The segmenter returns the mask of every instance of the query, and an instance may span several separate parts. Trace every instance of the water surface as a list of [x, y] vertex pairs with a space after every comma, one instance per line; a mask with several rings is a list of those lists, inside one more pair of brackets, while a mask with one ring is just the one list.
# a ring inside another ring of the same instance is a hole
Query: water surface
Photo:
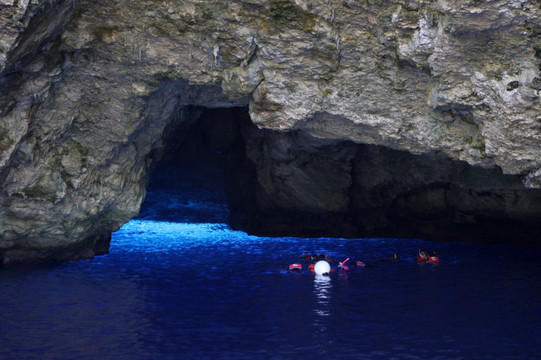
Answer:
[[[535, 249], [515, 246], [456, 243], [431, 243], [413, 239], [339, 239], [261, 238], [230, 230], [226, 225], [214, 223], [187, 224], [134, 219], [114, 235], [110, 254], [93, 259], [66, 263], [0, 268], [0, 359], [311, 359], [321, 357], [329, 359], [538, 359], [541, 349], [541, 292], [540, 267]], [[328, 277], [318, 277], [309, 272], [293, 273], [286, 270], [289, 263], [299, 261], [304, 252], [325, 252], [335, 262], [349, 256], [366, 261], [368, 266], [348, 272], [334, 272]], [[436, 265], [415, 263], [417, 248], [437, 251], [442, 261]], [[399, 255], [396, 261], [379, 261], [394, 254]]]
[[[0, 268], [0, 359], [116, 359], [434, 359], [539, 359], [541, 352], [541, 269], [537, 248], [490, 244], [432, 243], [416, 239], [264, 238], [230, 230], [224, 223], [228, 215], [219, 162], [211, 157], [194, 164], [211, 164], [212, 174], [188, 167], [195, 161], [190, 160], [179, 168], [168, 164], [154, 173], [139, 219], [131, 221], [113, 235], [110, 254], [90, 260]], [[335, 267], [338, 261], [350, 257], [365, 261], [368, 266], [349, 272], [334, 272], [328, 277], [317, 277], [309, 272], [295, 273], [286, 271], [290, 263], [301, 261], [302, 253], [328, 253]], [[416, 263], [415, 257], [419, 248], [436, 250], [442, 261], [437, 265]], [[395, 253], [399, 256], [396, 261], [381, 261]]]

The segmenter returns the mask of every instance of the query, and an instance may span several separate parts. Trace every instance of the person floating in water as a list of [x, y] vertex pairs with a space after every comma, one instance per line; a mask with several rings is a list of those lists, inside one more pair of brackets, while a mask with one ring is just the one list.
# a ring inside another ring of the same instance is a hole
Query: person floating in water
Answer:
[[325, 253], [317, 254], [314, 253], [310, 254], [303, 253], [302, 257], [301, 258], [315, 262], [316, 262], [320, 260], [327, 260], [327, 257]]
[[302, 270], [302, 264], [298, 263], [293, 263], [289, 265], [289, 270], [291, 270], [301, 272]]
[[[364, 267], [368, 265], [364, 262], [360, 260], [353, 260], [349, 257], [344, 260], [345, 261], [339, 262], [338, 267], [345, 271], [351, 271], [358, 267]], [[347, 265], [345, 264], [348, 263]]]
[[350, 260], [349, 256], [348, 258], [341, 262], [339, 262], [338, 267], [346, 271], [349, 271], [350, 270], [348, 266], [345, 264]]
[[432, 251], [431, 255], [429, 256], [425, 250], [419, 249], [418, 255], [417, 257], [417, 261], [422, 262], [439, 262], [439, 257], [437, 256], [435, 251]]
[[[310, 263], [307, 267], [309, 271], [314, 271], [314, 264], [319, 261], [321, 260], [325, 260], [329, 262], [330, 262], [330, 260], [325, 253], [318, 254], [314, 253], [309, 254], [305, 253], [304, 252], [300, 258], [304, 260], [308, 260]], [[297, 272], [301, 272], [304, 266], [300, 263], [293, 263], [289, 265], [288, 270], [297, 271]]]
[[366, 263], [362, 261], [358, 260], [357, 260], [354, 262], [355, 266], [360, 267], [365, 267], [366, 265]]

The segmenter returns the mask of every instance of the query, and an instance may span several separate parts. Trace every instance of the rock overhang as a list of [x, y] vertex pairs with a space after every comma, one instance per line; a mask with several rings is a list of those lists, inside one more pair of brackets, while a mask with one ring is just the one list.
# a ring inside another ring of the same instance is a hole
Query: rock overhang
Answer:
[[[540, 56], [539, 5], [528, 1], [498, 1], [487, 4], [461, 1], [407, 3], [402, 1], [376, 3], [299, 1], [246, 1], [186, 1], [171, 3], [154, 1], [110, 2], [71, 1], [33, 2], [32, 9], [21, 11], [21, 4], [4, 4], [2, 15], [16, 10], [25, 25], [14, 27], [5, 21], [1, 28], [21, 33], [2, 46], [3, 84], [9, 84], [0, 95], [1, 107], [0, 136], [3, 221], [7, 229], [19, 229], [12, 220], [17, 207], [37, 207], [34, 218], [56, 213], [55, 218], [82, 219], [72, 240], [79, 243], [95, 222], [112, 231], [136, 213], [144, 195], [145, 182], [148, 177], [149, 154], [161, 146], [161, 135], [184, 106], [230, 107], [249, 104], [250, 118], [261, 128], [283, 131], [300, 131], [325, 140], [380, 145], [414, 154], [438, 155], [522, 177], [525, 187], [540, 187], [541, 147], [539, 90]], [[63, 219], [53, 232], [69, 238], [71, 220]], [[16, 71], [18, 81], [4, 81], [12, 74]], [[70, 13], [61, 22], [56, 14]], [[25, 238], [39, 242], [36, 233]], [[94, 215], [103, 220], [87, 221]], [[23, 239], [21, 234], [9, 238]]]

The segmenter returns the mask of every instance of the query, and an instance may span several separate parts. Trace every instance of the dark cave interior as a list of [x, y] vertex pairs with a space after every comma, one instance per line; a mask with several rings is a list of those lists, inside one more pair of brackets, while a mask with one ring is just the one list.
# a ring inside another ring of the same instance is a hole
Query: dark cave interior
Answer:
[[243, 157], [245, 147], [240, 134], [240, 123], [249, 118], [247, 108], [207, 108], [189, 106], [182, 110], [188, 121], [176, 126], [167, 133], [165, 141], [167, 146], [158, 154], [153, 155], [159, 159], [155, 163], [147, 190], [147, 194], [138, 218], [144, 219], [177, 222], [189, 222], [224, 223], [228, 221], [229, 213], [226, 178], [230, 164], [235, 158]]
[[163, 139], [166, 145], [160, 154], [154, 156], [161, 159], [154, 168], [139, 218], [175, 222], [194, 222], [227, 223], [233, 228], [257, 235], [273, 236], [334, 237], [406, 237], [432, 240], [524, 243], [540, 245], [541, 191], [524, 189], [518, 176], [503, 175], [499, 169], [484, 169], [436, 155], [415, 155], [379, 146], [316, 138], [301, 131], [284, 133], [258, 129], [251, 123], [247, 107], [211, 108], [189, 106], [182, 109], [185, 121], [176, 123]]

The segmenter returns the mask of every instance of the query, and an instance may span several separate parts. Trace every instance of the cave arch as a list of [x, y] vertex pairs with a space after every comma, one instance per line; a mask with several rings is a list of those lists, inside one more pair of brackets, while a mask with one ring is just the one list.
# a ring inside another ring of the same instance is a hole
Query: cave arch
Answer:
[[141, 219], [182, 222], [227, 223], [229, 216], [229, 202], [227, 194], [234, 196], [232, 192], [227, 190], [233, 185], [227, 179], [230, 171], [239, 170], [235, 164], [239, 159], [244, 160], [245, 147], [240, 128], [250, 121], [247, 106], [214, 108], [198, 106], [186, 106], [181, 110], [183, 121], [173, 121], [171, 126], [165, 131], [163, 140], [164, 146], [150, 154], [154, 164], [147, 189], [147, 194], [137, 218]]
[[[198, 221], [223, 221], [236, 228], [258, 235], [278, 236], [379, 237], [409, 237], [451, 241], [456, 240], [524, 243], [540, 245], [537, 234], [540, 229], [538, 221], [541, 215], [541, 191], [523, 188], [520, 177], [503, 174], [500, 169], [484, 169], [438, 155], [415, 155], [375, 145], [358, 144], [348, 141], [321, 139], [301, 130], [282, 132], [257, 128], [251, 121], [247, 107], [214, 108], [190, 106], [183, 109], [192, 119], [164, 133], [164, 142], [168, 144], [162, 151], [164, 164], [175, 162], [178, 171], [186, 171], [188, 165], [196, 165], [210, 176], [210, 182], [198, 181], [204, 195], [209, 195], [209, 186], [224, 189], [213, 194], [220, 198], [217, 214], [200, 212]], [[168, 176], [161, 175], [163, 184], [171, 185]]]
[[[268, 1], [204, 4], [199, 1], [153, 2], [152, 11], [146, 2], [39, 0], [4, 4], [0, 27], [7, 36], [0, 53], [0, 257], [4, 263], [88, 258], [106, 251], [110, 235], [139, 211], [151, 163], [159, 157], [168, 130], [180, 125], [177, 113], [196, 107], [213, 108], [249, 107], [254, 123], [289, 133], [243, 128], [245, 148], [226, 187], [232, 226], [272, 234], [375, 236], [420, 236], [437, 239], [446, 234], [450, 239], [504, 238], [536, 239], [541, 217], [539, 191], [525, 191], [523, 187], [540, 188], [541, 149], [539, 142], [538, 39], [522, 35], [532, 31], [528, 24], [538, 22], [537, 12], [522, 12], [530, 21], [516, 21], [513, 16], [496, 19], [490, 3], [437, 10], [439, 17], [453, 16], [457, 24], [433, 33], [437, 21], [424, 30], [435, 36], [417, 42], [411, 28], [434, 10], [429, 1], [389, 22], [389, 6], [384, 1], [373, 9], [343, 5], [328, 18], [324, 3], [293, 13], [309, 20], [310, 25], [293, 29], [281, 25]], [[461, 162], [430, 155], [416, 156], [407, 154], [442, 154], [493, 170], [471, 170]], [[458, 173], [483, 173], [471, 181], [452, 175]], [[488, 34], [506, 39], [505, 43], [485, 41]], [[403, 153], [352, 141], [401, 149]], [[511, 2], [502, 6], [514, 15]], [[433, 50], [428, 73], [426, 57]], [[471, 27], [472, 10], [478, 21]], [[399, 159], [417, 169], [404, 168]], [[517, 187], [517, 175], [525, 179]]]

